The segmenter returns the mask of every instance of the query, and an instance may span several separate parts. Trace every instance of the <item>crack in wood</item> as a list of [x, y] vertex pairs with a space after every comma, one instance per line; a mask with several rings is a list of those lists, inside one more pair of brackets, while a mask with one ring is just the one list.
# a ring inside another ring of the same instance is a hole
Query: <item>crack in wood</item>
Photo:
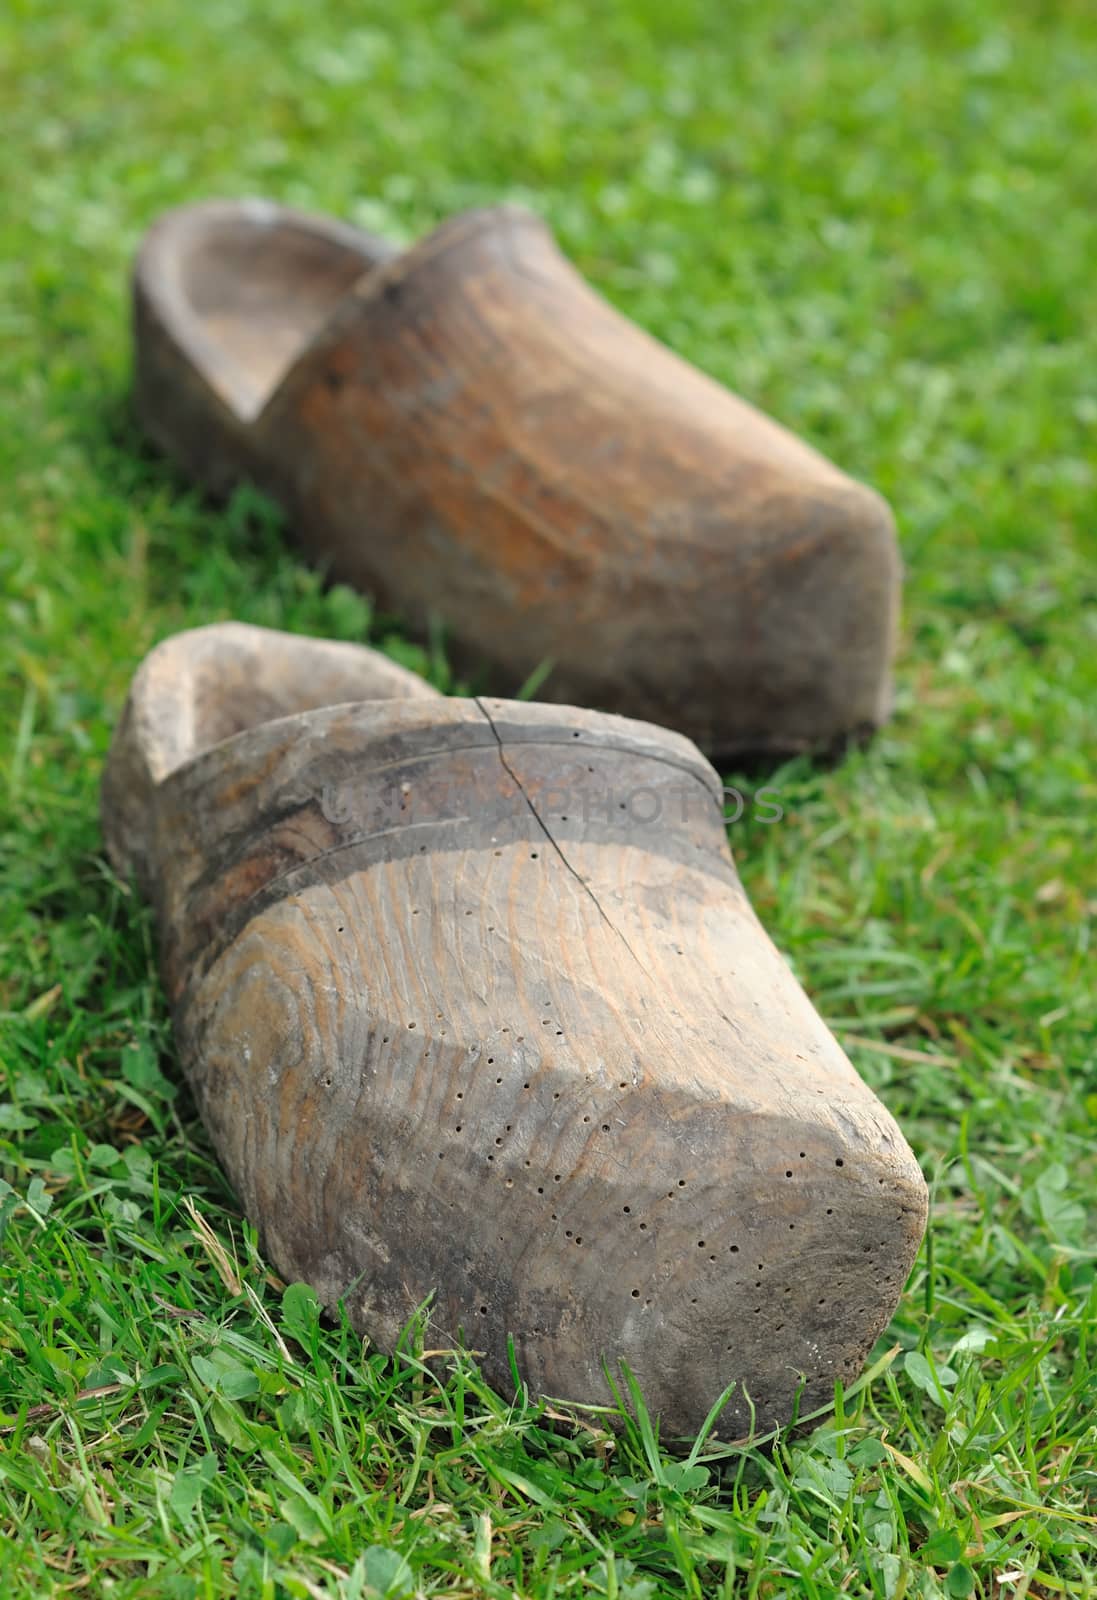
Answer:
[[625, 936], [608, 915], [589, 883], [576, 869], [568, 859], [531, 799], [518, 775], [507, 760], [504, 744], [495, 722], [480, 697], [473, 697], [474, 702], [485, 718], [496, 741], [502, 766], [517, 788], [535, 821], [565, 868], [588, 895], [608, 928], [619, 938], [631, 957], [647, 978], [651, 976]]

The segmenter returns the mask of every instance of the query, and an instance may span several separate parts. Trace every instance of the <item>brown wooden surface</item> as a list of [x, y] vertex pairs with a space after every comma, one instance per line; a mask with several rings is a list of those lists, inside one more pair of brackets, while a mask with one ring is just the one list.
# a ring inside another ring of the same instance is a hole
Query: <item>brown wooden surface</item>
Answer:
[[137, 396], [148, 429], [202, 481], [219, 490], [248, 475], [286, 506], [294, 530], [311, 556], [424, 627], [431, 614], [446, 618], [461, 665], [488, 663], [511, 692], [546, 658], [556, 663], [542, 694], [662, 721], [722, 753], [822, 746], [877, 725], [888, 712], [900, 573], [893, 521], [883, 501], [785, 430], [637, 329], [584, 284], [537, 219], [511, 207], [459, 216], [402, 256], [330, 222], [242, 202], [190, 207], [162, 218], [144, 244], [136, 269]]
[[[420, 1301], [433, 1294], [432, 1341], [466, 1340], [500, 1388], [510, 1385], [506, 1341], [512, 1335], [521, 1373], [536, 1391], [583, 1402], [606, 1398], [601, 1361], [628, 1360], [669, 1435], [694, 1431], [726, 1382], [750, 1391], [760, 1429], [789, 1419], [802, 1377], [804, 1411], [853, 1378], [891, 1315], [921, 1238], [927, 1201], [921, 1173], [892, 1118], [855, 1073], [753, 915], [728, 854], [717, 776], [685, 738], [621, 718], [548, 705], [441, 699], [371, 653], [227, 625], [168, 640], [140, 669], [109, 758], [103, 792], [104, 829], [118, 869], [134, 866], [157, 906], [162, 960], [182, 1062], [222, 1161], [279, 1272], [308, 1282], [386, 1349]], [[750, 1410], [740, 1389], [720, 1422], [723, 1436], [745, 1432]], [[394, 698], [319, 706], [356, 686]]]

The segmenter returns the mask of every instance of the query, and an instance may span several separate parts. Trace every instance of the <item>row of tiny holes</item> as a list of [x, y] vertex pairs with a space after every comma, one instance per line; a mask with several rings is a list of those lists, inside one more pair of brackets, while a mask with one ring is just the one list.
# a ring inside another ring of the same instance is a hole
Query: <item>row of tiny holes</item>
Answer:
[[[603, 1133], [610, 1132], [610, 1124], [604, 1122], [600, 1127]], [[528, 1080], [522, 1084], [523, 1091], [529, 1091], [532, 1083]], [[454, 1131], [459, 1134], [463, 1131], [463, 1124], [456, 1124]], [[562, 1097], [561, 1091], [555, 1091], [553, 1095], [554, 1102]], [[628, 1087], [627, 1082], [622, 1080], [618, 1086], [622, 1091]], [[495, 1057], [487, 1057], [487, 1065], [495, 1065]], [[456, 1091], [456, 1100], [463, 1100], [463, 1091]], [[562, 1174], [555, 1174], [553, 1182], [559, 1182], [562, 1178]], [[516, 1036], [516, 1043], [524, 1043], [524, 1036]], [[496, 1084], [500, 1086], [503, 1082], [503, 1076], [497, 1076]], [[513, 1179], [508, 1179], [505, 1184], [508, 1188], [513, 1186]], [[551, 1025], [551, 1019], [545, 1018], [541, 1025]], [[495, 1141], [497, 1146], [502, 1145], [502, 1137], [498, 1136]], [[505, 1126], [505, 1132], [512, 1132], [512, 1124]], [[587, 1115], [582, 1119], [586, 1123], [591, 1122], [591, 1117]], [[494, 1161], [494, 1156], [488, 1153], [487, 1161]], [[438, 1159], [444, 1159], [444, 1152], [438, 1152]], [[544, 1188], [539, 1186], [537, 1193], [544, 1194]], [[562, 1031], [557, 1029], [557, 1037], [562, 1037]], [[527, 1160], [525, 1164], [528, 1168], [532, 1164]], [[558, 1220], [554, 1213], [553, 1220]], [[503, 1032], [510, 1031], [504, 1027]], [[581, 1244], [581, 1238], [576, 1241]]]
[[[565, 1230], [565, 1236], [569, 1239], [573, 1238], [577, 1247], [582, 1245], [582, 1236], [573, 1234], [573, 1230]], [[729, 1253], [739, 1253], [739, 1246], [734, 1244], [729, 1247]], [[640, 1289], [632, 1289], [631, 1298], [640, 1298]], [[610, 1124], [601, 1124], [601, 1132], [610, 1132]], [[562, 1182], [562, 1174], [554, 1174], [553, 1182]], [[647, 1222], [641, 1222], [638, 1226], [642, 1231], [646, 1231], [648, 1226]], [[463, 1124], [457, 1124], [454, 1131], [459, 1134], [463, 1131]], [[506, 1179], [506, 1185], [508, 1189], [513, 1187], [514, 1179]], [[839, 1167], [845, 1166], [842, 1158], [837, 1158], [835, 1164]], [[625, 1214], [631, 1214], [631, 1208], [627, 1204], [622, 1208]], [[502, 1136], [497, 1136], [495, 1142], [497, 1146], [501, 1146], [503, 1141]], [[678, 1188], [686, 1187], [686, 1180], [679, 1179]], [[559, 1221], [559, 1215], [553, 1211], [551, 1221]], [[543, 1186], [538, 1186], [537, 1193], [542, 1196], [545, 1192]], [[705, 1248], [705, 1240], [698, 1240], [698, 1248]], [[709, 1255], [709, 1261], [714, 1264], [717, 1260], [716, 1255]], [[793, 1174], [791, 1169], [786, 1169], [786, 1178], [791, 1178]], [[505, 1132], [512, 1132], [512, 1124], [505, 1125]], [[489, 1153], [486, 1159], [490, 1162], [494, 1161], [494, 1155]], [[531, 1086], [528, 1081], [522, 1084], [525, 1091]], [[624, 1089], [628, 1085], [623, 1080], [618, 1087]], [[833, 1215], [833, 1208], [827, 1208], [826, 1215]], [[558, 1091], [554, 1093], [554, 1099], [558, 1099], [562, 1096]], [[800, 1152], [800, 1159], [806, 1159], [806, 1152]], [[673, 1191], [667, 1191], [667, 1198], [673, 1198]], [[789, 1223], [790, 1232], [795, 1229], [795, 1223]], [[438, 1152], [438, 1158], [443, 1160], [444, 1152]], [[762, 1307], [755, 1308], [755, 1314], [761, 1313]], [[501, 1084], [503, 1080], [500, 1076], [496, 1080], [497, 1084]], [[457, 1099], [463, 1098], [462, 1092], [457, 1092]], [[583, 1122], [589, 1122], [591, 1117], [585, 1116]], [[791, 1288], [786, 1286], [785, 1293], [791, 1293]], [[488, 1058], [488, 1064], [494, 1064], [493, 1058]], [[764, 1264], [760, 1263], [758, 1270], [764, 1270]], [[653, 1303], [649, 1298], [644, 1304], [649, 1305]], [[754, 1287], [762, 1287], [761, 1282], [757, 1282]], [[690, 1303], [696, 1304], [697, 1300], [695, 1296]], [[504, 1242], [504, 1236], [499, 1235], [500, 1242]], [[817, 1303], [825, 1304], [825, 1297]], [[870, 1250], [872, 1246], [867, 1246], [865, 1250]], [[525, 1164], [530, 1166], [528, 1159]], [[778, 1325], [778, 1330], [782, 1325]]]
[[[731, 1245], [729, 1249], [730, 1253], [739, 1253], [739, 1245]], [[610, 1132], [610, 1124], [601, 1124], [601, 1132]], [[836, 1158], [835, 1165], [840, 1168], [844, 1166], [844, 1159]], [[639, 1298], [641, 1292], [635, 1288], [632, 1292], [632, 1298]], [[562, 1180], [562, 1174], [554, 1174], [553, 1182], [558, 1182]], [[551, 1019], [542, 1019], [542, 1026], [551, 1026]], [[501, 1146], [503, 1142], [502, 1136], [497, 1136], [495, 1142], [497, 1146]], [[582, 1236], [574, 1236], [576, 1245], [582, 1245]], [[786, 1169], [785, 1177], [790, 1179], [793, 1175], [792, 1169]], [[560, 1091], [556, 1091], [553, 1096], [553, 1100], [558, 1100], [562, 1097]], [[619, 1083], [619, 1089], [623, 1090], [627, 1088], [627, 1082], [623, 1081]], [[639, 1229], [646, 1231], [648, 1223], [640, 1222]], [[457, 1124], [454, 1131], [461, 1134], [463, 1125]], [[513, 1187], [513, 1179], [506, 1179], [507, 1188]], [[552, 1213], [550, 1218], [554, 1221], [559, 1220], [558, 1214]], [[715, 1263], [718, 1258], [714, 1255], [709, 1255], [710, 1262]], [[523, 1084], [523, 1090], [528, 1090], [531, 1086], [528, 1081]], [[573, 1234], [571, 1230], [565, 1230], [566, 1237], [572, 1238]], [[626, 1205], [622, 1208], [626, 1214], [630, 1214], [630, 1207]], [[705, 1241], [701, 1239], [698, 1243], [698, 1248], [704, 1248]], [[531, 859], [538, 859], [538, 853], [531, 851]], [[407, 1026], [410, 1030], [415, 1028], [415, 1022], [409, 1022]], [[494, 1065], [494, 1058], [488, 1057], [487, 1065]], [[685, 1180], [678, 1180], [678, 1187], [685, 1187]], [[517, 1036], [516, 1043], [524, 1042], [524, 1036]], [[537, 1194], [544, 1194], [543, 1186], [538, 1186]], [[494, 1160], [493, 1154], [489, 1153], [486, 1159], [490, 1162]], [[503, 1079], [500, 1075], [496, 1080], [497, 1085], [502, 1084]], [[512, 1132], [512, 1125], [506, 1125], [505, 1132]], [[806, 1159], [806, 1152], [799, 1152], [800, 1159]], [[827, 1208], [826, 1215], [833, 1215], [833, 1208]], [[790, 1232], [795, 1230], [795, 1223], [789, 1223]], [[382, 1042], [388, 1044], [390, 1036], [384, 1036]], [[480, 1310], [482, 1314], [487, 1314], [487, 1308], [482, 1306]], [[438, 1152], [438, 1159], [444, 1159], [444, 1152]], [[459, 1091], [456, 1099], [463, 1099], [463, 1093]], [[588, 1114], [583, 1119], [587, 1124], [591, 1119]], [[563, 1037], [562, 1030], [557, 1030], [557, 1037]], [[673, 1191], [668, 1191], [667, 1198], [673, 1198]], [[759, 1314], [763, 1308], [755, 1308], [755, 1314]], [[412, 915], [419, 915], [418, 910], [413, 910]], [[825, 1304], [825, 1297], [817, 1303]], [[759, 1270], [764, 1270], [763, 1264], [759, 1264]], [[496, 856], [501, 855], [501, 851], [495, 851]], [[866, 1251], [870, 1250], [872, 1246], [865, 1246]], [[882, 1178], [878, 1180], [882, 1184], [886, 1180]], [[790, 1293], [792, 1289], [786, 1288], [785, 1292]], [[330, 1086], [331, 1078], [325, 1080]], [[695, 1297], [690, 1303], [697, 1303]], [[754, 1286], [761, 1287], [760, 1281]], [[471, 915], [472, 911], [468, 911], [465, 915]], [[438, 1012], [437, 1017], [441, 1018], [442, 1014]], [[778, 1325], [778, 1330], [784, 1325]], [[652, 1303], [649, 1299], [646, 1304]], [[527, 1160], [526, 1165], [531, 1165]], [[344, 931], [340, 927], [339, 932]]]
[[[582, 1236], [574, 1236], [571, 1230], [565, 1230], [566, 1238], [574, 1238], [577, 1246], [582, 1245]], [[610, 1124], [604, 1122], [600, 1127], [603, 1133], [610, 1132]], [[734, 1244], [729, 1247], [729, 1253], [739, 1253], [739, 1246]], [[647, 1222], [641, 1222], [637, 1225], [641, 1231], [646, 1231], [648, 1226]], [[495, 1143], [497, 1147], [503, 1144], [503, 1136], [496, 1136]], [[834, 1164], [838, 1167], [844, 1166], [843, 1158], [837, 1158]], [[562, 1174], [554, 1174], [553, 1182], [562, 1182]], [[454, 1131], [459, 1134], [463, 1131], [463, 1124], [457, 1124]], [[508, 1189], [513, 1187], [514, 1180], [508, 1178], [505, 1185]], [[626, 1214], [631, 1214], [631, 1206], [625, 1205], [622, 1210]], [[793, 1175], [792, 1169], [786, 1169], [785, 1177], [790, 1179]], [[632, 1290], [632, 1298], [639, 1298], [640, 1290]], [[538, 1185], [537, 1194], [544, 1195], [544, 1187]], [[559, 1221], [558, 1213], [551, 1213], [551, 1220]], [[705, 1248], [705, 1240], [698, 1240], [698, 1248]], [[710, 1263], [715, 1263], [717, 1259], [716, 1255], [709, 1255]], [[562, 1094], [558, 1091], [553, 1095], [554, 1100], [560, 1099]], [[678, 1180], [678, 1187], [686, 1187], [685, 1180]], [[789, 1231], [795, 1231], [795, 1223], [788, 1223]], [[523, 1090], [528, 1090], [531, 1086], [528, 1081], [523, 1084]], [[512, 1129], [512, 1125], [507, 1124], [504, 1131], [508, 1134]], [[833, 1208], [826, 1208], [826, 1215], [833, 1215]], [[494, 1155], [489, 1153], [486, 1160], [494, 1162]], [[618, 1087], [622, 1089], [627, 1088], [627, 1083], [621, 1082]], [[444, 1152], [437, 1152], [438, 1159], [444, 1159]], [[806, 1159], [806, 1152], [800, 1152], [800, 1159]], [[501, 1084], [503, 1080], [501, 1076], [496, 1079], [496, 1084]], [[587, 1115], [583, 1119], [586, 1124], [592, 1119]], [[494, 1064], [494, 1058], [488, 1058], [488, 1065]], [[464, 1094], [459, 1091], [456, 1097], [461, 1100]], [[667, 1198], [673, 1198], [673, 1191], [668, 1191]], [[389, 1042], [388, 1036], [384, 1036], [383, 1043]], [[331, 1080], [329, 1076], [325, 1081], [330, 1086]], [[532, 1164], [527, 1160], [525, 1164], [528, 1168]], [[871, 1250], [871, 1246], [865, 1246], [866, 1252]], [[759, 1264], [759, 1270], [764, 1270], [763, 1264]], [[409, 1028], [414, 1028], [415, 1024], [410, 1022]], [[518, 1042], [522, 1042], [522, 1036], [518, 1036]], [[825, 1298], [817, 1303], [824, 1304]], [[761, 1287], [760, 1281], [754, 1286]], [[880, 1183], [886, 1181], [881, 1177]], [[792, 1292], [787, 1288], [785, 1293]], [[697, 1303], [695, 1298], [691, 1303]], [[543, 1019], [547, 1022], [551, 1019]]]

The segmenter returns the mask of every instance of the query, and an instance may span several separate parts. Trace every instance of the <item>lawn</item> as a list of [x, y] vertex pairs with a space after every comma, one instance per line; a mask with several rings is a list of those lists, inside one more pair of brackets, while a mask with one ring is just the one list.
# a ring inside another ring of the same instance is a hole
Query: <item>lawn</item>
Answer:
[[[364, 1597], [948, 1596], [1005, 1599], [1097, 1595], [1097, 1302], [1094, 1215], [1097, 1066], [1089, 938], [1096, 902], [1093, 752], [1097, 698], [1097, 183], [1097, 16], [1088, 0], [856, 0], [745, 7], [722, 0], [409, 0], [107, 3], [10, 0], [0, 21], [0, 364], [3, 791], [0, 867], [0, 1595], [274, 1599]], [[931, 1231], [900, 1308], [863, 1381], [793, 1438], [688, 1454], [664, 1449], [643, 1420], [617, 1432], [487, 1390], [468, 1359], [428, 1369], [415, 1339], [392, 1361], [318, 1318], [310, 1294], [273, 1277], [220, 1174], [176, 1069], [148, 915], [105, 865], [96, 815], [100, 764], [133, 667], [169, 631], [225, 617], [380, 644], [449, 687], [445, 666], [345, 589], [328, 589], [295, 558], [287, 532], [253, 494], [209, 506], [142, 442], [128, 409], [127, 267], [141, 230], [160, 208], [198, 195], [251, 192], [342, 215], [407, 241], [453, 210], [508, 197], [542, 211], [582, 270], [623, 310], [882, 490], [896, 506], [909, 576], [896, 717], [871, 748], [829, 768], [798, 761], [770, 776], [786, 809], [781, 825], [736, 822], [731, 842], [753, 903], [860, 1070], [900, 1120], [932, 1186]]]

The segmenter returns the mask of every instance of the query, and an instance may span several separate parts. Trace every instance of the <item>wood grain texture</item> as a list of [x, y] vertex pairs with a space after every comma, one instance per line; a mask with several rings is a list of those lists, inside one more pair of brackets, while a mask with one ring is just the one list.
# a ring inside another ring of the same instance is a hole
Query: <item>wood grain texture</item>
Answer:
[[511, 207], [458, 216], [401, 256], [329, 222], [262, 207], [256, 217], [225, 202], [168, 213], [152, 230], [138, 258], [135, 281], [138, 404], [147, 426], [200, 480], [219, 490], [244, 475], [278, 498], [308, 553], [422, 626], [434, 614], [448, 620], [459, 662], [487, 662], [511, 689], [546, 659], [554, 663], [544, 694], [671, 724], [719, 753], [825, 746], [876, 726], [887, 713], [901, 574], [893, 523], [885, 503], [802, 442], [643, 333], [594, 293], [558, 251], [542, 222]]
[[[221, 726], [212, 704], [176, 738], [178, 664], [190, 647], [184, 634], [142, 668], [109, 759], [103, 797], [106, 832], [118, 867], [137, 862], [157, 903], [163, 967], [185, 1070], [222, 1161], [278, 1270], [308, 1282], [386, 1349], [417, 1305], [432, 1295], [432, 1340], [466, 1339], [496, 1385], [508, 1387], [507, 1336], [532, 1389], [573, 1401], [605, 1400], [602, 1359], [631, 1365], [669, 1436], [695, 1431], [726, 1382], [740, 1383], [719, 1424], [724, 1436], [775, 1425], [831, 1396], [836, 1377], [850, 1382], [893, 1311], [922, 1236], [927, 1198], [919, 1168], [889, 1113], [861, 1082], [752, 913], [728, 852], [716, 775], [687, 739], [623, 718], [548, 705], [413, 697], [297, 709], [203, 746], [204, 730]], [[157, 769], [140, 838], [111, 824], [136, 768]], [[272, 636], [272, 660], [291, 661], [293, 644]], [[275, 670], [256, 706], [268, 718]], [[238, 692], [232, 716], [246, 721], [247, 697]], [[218, 629], [199, 641], [208, 664]]]

